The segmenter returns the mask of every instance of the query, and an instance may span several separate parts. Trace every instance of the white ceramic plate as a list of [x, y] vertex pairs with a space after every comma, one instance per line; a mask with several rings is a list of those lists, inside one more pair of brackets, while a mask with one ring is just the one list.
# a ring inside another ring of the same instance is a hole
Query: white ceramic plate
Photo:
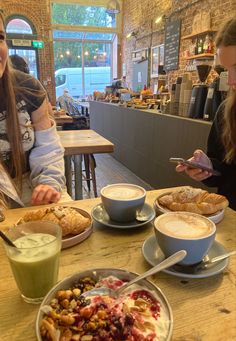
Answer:
[[[162, 271], [166, 273], [177, 277], [190, 278], [204, 278], [219, 274], [225, 269], [228, 264], [229, 259], [224, 259], [224, 260], [214, 263], [205, 269], [199, 269], [198, 271], [191, 273], [184, 272], [184, 266], [183, 271], [179, 271], [174, 268], [169, 268]], [[153, 235], [148, 238], [144, 241], [142, 248], [142, 252], [145, 259], [150, 265], [154, 266], [156, 265], [165, 259], [165, 256], [161, 250], [157, 242], [155, 235]], [[210, 259], [217, 256], [224, 254], [227, 252], [223, 245], [216, 241], [215, 240], [212, 246], [208, 253]]]
[[[124, 270], [120, 269], [104, 268], [99, 269], [92, 269], [78, 273], [72, 275], [68, 277], [61, 281], [53, 287], [44, 299], [40, 307], [37, 315], [36, 324], [36, 335], [38, 341], [42, 341], [40, 333], [40, 329], [41, 321], [44, 315], [44, 314], [40, 308], [44, 306], [49, 304], [51, 300], [55, 297], [56, 292], [59, 290], [63, 290], [71, 288], [79, 279], [86, 277], [90, 277], [97, 280], [111, 275], [123, 280], [129, 281], [137, 276], [137, 274]], [[173, 317], [171, 308], [165, 296], [159, 288], [152, 283], [145, 279], [138, 282], [140, 286], [155, 292], [160, 302], [164, 308], [167, 314], [169, 322], [168, 329], [168, 334], [164, 341], [170, 341], [172, 333], [173, 327]]]
[[[160, 195], [155, 199], [154, 203], [154, 207], [157, 213], [161, 214], [163, 213], [170, 212], [174, 212], [159, 204], [159, 200], [162, 196], [171, 194], [173, 192], [167, 192]], [[220, 222], [223, 219], [224, 215], [224, 210], [221, 210], [211, 215], [203, 215], [208, 218], [216, 224]]]
[[[62, 249], [65, 249], [73, 246], [81, 242], [87, 238], [92, 232], [92, 219], [90, 214], [84, 210], [81, 209], [76, 207], [60, 205], [58, 205], [64, 207], [68, 207], [72, 208], [78, 212], [85, 217], [90, 219], [90, 224], [85, 230], [80, 233], [76, 235], [69, 235], [62, 238]], [[18, 226], [21, 219], [19, 219], [16, 223]], [[34, 209], [36, 210], [39, 209], [38, 207]], [[30, 210], [33, 210], [31, 207]]]
[[139, 221], [135, 220], [131, 222], [122, 223], [111, 220], [102, 204], [102, 202], [94, 207], [91, 214], [94, 220], [99, 223], [106, 226], [121, 229], [126, 229], [139, 227], [145, 225], [150, 222], [154, 219], [156, 214], [155, 211], [149, 204], [145, 203], [140, 213], [141, 216], [143, 214], [148, 216], [148, 219], [145, 221]]

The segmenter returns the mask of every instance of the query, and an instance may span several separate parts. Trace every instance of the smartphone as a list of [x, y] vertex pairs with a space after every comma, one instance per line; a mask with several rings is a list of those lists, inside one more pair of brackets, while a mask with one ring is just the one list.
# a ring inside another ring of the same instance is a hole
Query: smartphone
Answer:
[[172, 158], [172, 156], [169, 160], [170, 162], [179, 163], [185, 165], [189, 168], [198, 168], [202, 170], [203, 170], [210, 172], [212, 175], [219, 176], [222, 174], [219, 171], [209, 168], [200, 164], [196, 162], [189, 161], [182, 158]]

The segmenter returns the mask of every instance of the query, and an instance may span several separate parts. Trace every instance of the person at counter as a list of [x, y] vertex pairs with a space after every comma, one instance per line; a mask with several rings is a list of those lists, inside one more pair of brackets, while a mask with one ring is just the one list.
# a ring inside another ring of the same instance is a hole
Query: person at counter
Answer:
[[0, 195], [1, 203], [7, 204], [8, 208], [27, 205], [36, 205], [52, 203], [57, 203], [60, 199], [65, 189], [64, 164], [63, 159], [64, 151], [56, 131], [56, 126], [49, 117], [48, 110], [48, 102], [46, 94], [39, 81], [34, 78], [30, 75], [13, 69], [10, 64], [4, 26], [4, 20], [0, 12]]
[[236, 210], [236, 19], [231, 19], [225, 24], [219, 32], [216, 38], [216, 44], [217, 52], [220, 62], [228, 71], [228, 82], [230, 89], [227, 98], [219, 108], [213, 123], [208, 139], [207, 150], [206, 154], [201, 150], [197, 149], [189, 160], [210, 168], [218, 170], [221, 174], [220, 176], [213, 176], [210, 171], [201, 170], [200, 168], [189, 168], [181, 164], [177, 165], [176, 170], [177, 172], [181, 172], [185, 171], [191, 178], [198, 181], [203, 181], [208, 187], [217, 187], [219, 193], [226, 196], [232, 209]]

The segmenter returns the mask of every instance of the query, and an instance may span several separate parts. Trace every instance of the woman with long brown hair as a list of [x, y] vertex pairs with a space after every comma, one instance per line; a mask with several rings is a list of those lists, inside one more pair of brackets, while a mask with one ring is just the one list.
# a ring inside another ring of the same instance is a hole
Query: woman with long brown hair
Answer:
[[55, 125], [49, 116], [48, 101], [45, 91], [38, 80], [29, 75], [12, 68], [8, 55], [8, 51], [3, 17], [0, 12], [0, 200], [5, 201], [9, 207], [13, 207], [27, 205], [38, 205], [58, 202], [61, 197], [61, 193], [65, 191], [64, 163], [63, 158], [64, 151], [61, 145], [57, 134]]
[[220, 62], [228, 71], [228, 83], [230, 87], [226, 101], [223, 102], [217, 113], [208, 138], [207, 155], [201, 150], [196, 150], [190, 160], [199, 163], [212, 169], [218, 170], [221, 174], [221, 176], [213, 176], [211, 172], [200, 170], [202, 169], [196, 168], [191, 169], [179, 164], [176, 168], [176, 172], [180, 172], [184, 171], [192, 178], [198, 181], [202, 181], [208, 186], [213, 187], [217, 187], [220, 194], [224, 195], [229, 199], [230, 207], [236, 210], [236, 19], [231, 19], [225, 24], [217, 34], [216, 41], [217, 54]]

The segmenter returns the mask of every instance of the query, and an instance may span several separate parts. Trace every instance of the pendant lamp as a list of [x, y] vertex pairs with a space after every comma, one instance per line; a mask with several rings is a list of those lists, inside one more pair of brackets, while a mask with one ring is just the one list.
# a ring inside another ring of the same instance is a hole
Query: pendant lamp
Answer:
[[118, 1], [116, 0], [109, 0], [109, 3], [108, 1], [106, 12], [110, 14], [116, 14], [120, 13], [120, 5]]

